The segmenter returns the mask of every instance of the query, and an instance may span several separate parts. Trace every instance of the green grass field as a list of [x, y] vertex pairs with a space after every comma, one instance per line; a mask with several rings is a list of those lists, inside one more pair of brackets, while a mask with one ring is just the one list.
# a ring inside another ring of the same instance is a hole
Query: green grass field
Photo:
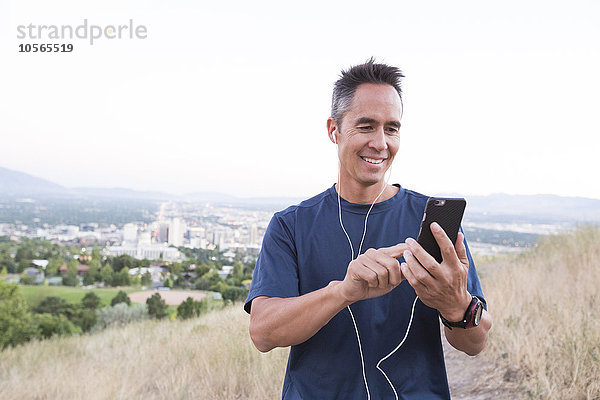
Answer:
[[138, 291], [141, 289], [133, 288], [125, 288], [119, 289], [115, 288], [97, 289], [87, 289], [63, 286], [46, 286], [42, 285], [38, 286], [34, 285], [19, 285], [22, 291], [26, 300], [30, 307], [35, 307], [40, 301], [46, 297], [53, 296], [59, 297], [64, 299], [71, 303], [79, 303], [86, 293], [91, 291], [100, 297], [102, 306], [110, 306], [110, 302], [121, 289], [127, 293]]

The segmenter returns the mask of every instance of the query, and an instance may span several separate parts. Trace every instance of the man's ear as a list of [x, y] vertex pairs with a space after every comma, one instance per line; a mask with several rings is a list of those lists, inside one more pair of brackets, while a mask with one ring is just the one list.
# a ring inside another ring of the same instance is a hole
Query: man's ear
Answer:
[[329, 137], [331, 141], [335, 144], [337, 144], [339, 139], [339, 130], [337, 122], [333, 118], [329, 117], [327, 121], [327, 128]]

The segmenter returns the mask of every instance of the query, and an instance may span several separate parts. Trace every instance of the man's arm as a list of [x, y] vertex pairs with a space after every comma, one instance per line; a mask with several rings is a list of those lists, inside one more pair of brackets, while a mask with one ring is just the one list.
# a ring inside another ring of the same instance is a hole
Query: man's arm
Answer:
[[[462, 351], [471, 356], [479, 354], [484, 348], [486, 344], [488, 336], [488, 333], [492, 325], [492, 319], [490, 314], [485, 310], [483, 310], [479, 326], [468, 329], [455, 328], [451, 330], [445, 326], [444, 329], [445, 335], [449, 343], [458, 350]], [[456, 320], [460, 320], [461, 316]]]
[[258, 350], [265, 353], [276, 347], [284, 347], [301, 343], [313, 336], [340, 311], [347, 306], [362, 299], [378, 297], [387, 293], [400, 284], [403, 278], [397, 258], [402, 255], [407, 246], [402, 243], [392, 247], [377, 249], [370, 249], [349, 264], [344, 281], [332, 281], [324, 288], [297, 297], [281, 298], [260, 296], [253, 299], [251, 307], [250, 335]]
[[[431, 223], [431, 230], [442, 252], [443, 260], [441, 265], [419, 245], [415, 240], [410, 238], [405, 241], [410, 249], [404, 252], [405, 263], [401, 265], [402, 272], [424, 304], [438, 310], [448, 321], [461, 321], [472, 298], [467, 289], [467, 279], [469, 264], [463, 234], [459, 232], [456, 243], [453, 245], [448, 237], [437, 223]], [[446, 337], [452, 346], [470, 355], [475, 355], [482, 351], [487, 341], [488, 332], [492, 324], [492, 319], [488, 312], [484, 310], [479, 327], [467, 329], [458, 328], [452, 329], [445, 328]]]
[[340, 295], [339, 291], [334, 289], [341, 281], [333, 281], [326, 287], [301, 296], [288, 298], [265, 297], [261, 296], [254, 299], [251, 306], [250, 328], [250, 335], [257, 349], [262, 352], [267, 352], [276, 347], [284, 347], [301, 343], [310, 338], [333, 317], [348, 304]]

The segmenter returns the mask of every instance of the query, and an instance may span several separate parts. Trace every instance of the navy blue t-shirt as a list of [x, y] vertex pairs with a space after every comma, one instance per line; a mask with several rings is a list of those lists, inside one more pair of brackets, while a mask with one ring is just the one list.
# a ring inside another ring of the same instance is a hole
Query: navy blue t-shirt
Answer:
[[[322, 193], [274, 215], [267, 229], [254, 272], [249, 295], [244, 307], [249, 313], [252, 300], [259, 296], [288, 298], [305, 294], [325, 287], [333, 280], [343, 280], [351, 257], [350, 245], [339, 223], [337, 195], [333, 186]], [[367, 398], [356, 334], [348, 309], [343, 309], [312, 337], [303, 343], [291, 347], [285, 378], [282, 397], [286, 399], [358, 399]], [[390, 357], [380, 364], [394, 386], [400, 399], [450, 399], [444, 361], [437, 310], [425, 306], [419, 299], [416, 304], [412, 325], [405, 343]], [[393, 390], [375, 364], [399, 344], [406, 332], [416, 294], [407, 281], [403, 281], [399, 286], [384, 296], [357, 302], [351, 305], [360, 336], [368, 385], [372, 399], [394, 398]], [[388, 200], [375, 204], [369, 214], [367, 230], [361, 254], [370, 248], [388, 247], [405, 241], [409, 236], [416, 239], [428, 197], [400, 187], [398, 193]], [[370, 206], [350, 203], [341, 199], [343, 221], [356, 253], [363, 233], [365, 216]], [[469, 262], [468, 291], [485, 302], [473, 261], [467, 246]]]

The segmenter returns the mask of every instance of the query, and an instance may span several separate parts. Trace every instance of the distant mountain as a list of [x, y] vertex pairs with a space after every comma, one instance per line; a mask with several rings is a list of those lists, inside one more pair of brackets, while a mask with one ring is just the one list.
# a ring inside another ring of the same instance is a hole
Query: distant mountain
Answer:
[[486, 196], [464, 196], [467, 200], [467, 215], [473, 215], [474, 213], [500, 215], [524, 216], [547, 220], [591, 221], [600, 222], [600, 199], [595, 199], [576, 197], [565, 197], [561, 196], [544, 194], [534, 195], [521, 195], [493, 194]]
[[[133, 200], [166, 201], [170, 200], [209, 203], [226, 206], [274, 211], [283, 209], [290, 205], [297, 204], [303, 199], [298, 197], [266, 197], [244, 198], [216, 192], [201, 192], [178, 195], [155, 191], [139, 191], [122, 188], [66, 188], [52, 182], [20, 172], [0, 167], [0, 196], [9, 197], [30, 197], [74, 199]], [[520, 220], [567, 221], [579, 221], [600, 222], [600, 199], [593, 199], [577, 197], [565, 197], [554, 195], [518, 195], [496, 194], [485, 196], [464, 196], [453, 194], [449, 197], [465, 197], [467, 201], [466, 217], [470, 219], [479, 219], [490, 220], [492, 216], [497, 216], [504, 220], [510, 217], [516, 221]]]
[[11, 196], [25, 196], [45, 194], [64, 194], [68, 189], [47, 180], [30, 175], [22, 172], [11, 170], [6, 168], [0, 167], [0, 195]]
[[89, 197], [107, 199], [132, 199], [155, 200], [168, 200], [177, 197], [167, 193], [155, 191], [139, 191], [123, 188], [74, 188], [69, 190], [69, 193], [74, 196]]

